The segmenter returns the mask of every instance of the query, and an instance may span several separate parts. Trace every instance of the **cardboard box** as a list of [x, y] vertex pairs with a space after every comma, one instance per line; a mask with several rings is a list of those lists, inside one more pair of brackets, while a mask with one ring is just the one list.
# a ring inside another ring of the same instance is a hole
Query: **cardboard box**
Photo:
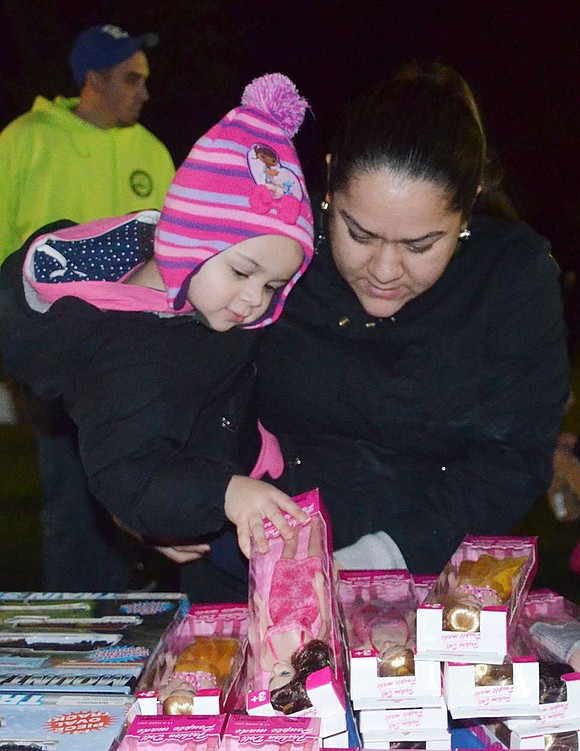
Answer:
[[187, 597], [178, 593], [128, 594], [95, 593], [17, 593], [0, 592], [0, 693], [19, 691], [34, 692], [117, 693], [128, 694], [133, 693], [145, 663], [154, 655], [167, 628], [182, 619], [187, 607]]
[[114, 696], [100, 696], [96, 697], [24, 693], [0, 695], [0, 748], [32, 748], [47, 751], [107, 751], [116, 747], [116, 743], [124, 732], [127, 716], [135, 702], [134, 698]]

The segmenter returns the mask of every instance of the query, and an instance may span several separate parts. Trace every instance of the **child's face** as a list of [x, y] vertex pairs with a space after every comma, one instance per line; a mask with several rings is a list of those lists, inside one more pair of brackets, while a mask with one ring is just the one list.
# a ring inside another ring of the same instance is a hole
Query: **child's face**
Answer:
[[236, 326], [251, 324], [266, 312], [277, 289], [283, 288], [300, 267], [303, 259], [303, 249], [298, 242], [287, 237], [274, 235], [265, 235], [246, 240], [231, 247], [208, 260], [191, 280], [188, 293], [188, 300], [198, 312], [202, 314], [211, 328], [217, 331], [224, 332]]

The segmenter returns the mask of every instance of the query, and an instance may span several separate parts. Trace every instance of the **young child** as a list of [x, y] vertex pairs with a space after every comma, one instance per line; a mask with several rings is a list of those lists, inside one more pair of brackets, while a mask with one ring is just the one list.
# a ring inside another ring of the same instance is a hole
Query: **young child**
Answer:
[[[3, 265], [0, 283], [0, 339], [7, 373], [42, 398], [61, 397], [78, 428], [81, 453], [93, 493], [120, 522], [143, 537], [166, 545], [164, 552], [179, 561], [194, 560], [211, 548], [203, 537], [221, 532], [229, 520], [235, 524], [241, 549], [248, 555], [251, 536], [264, 551], [263, 517], [269, 518], [287, 538], [293, 535], [281, 512], [303, 519], [304, 514], [285, 494], [258, 478], [268, 472], [274, 477], [282, 473], [282, 458], [276, 441], [248, 413], [259, 330], [279, 318], [289, 291], [305, 271], [314, 253], [312, 212], [300, 165], [291, 140], [303, 120], [306, 104], [287, 77], [273, 73], [250, 83], [240, 104], [196, 142], [170, 187], [160, 216], [154, 210], [78, 226], [66, 221], [43, 229]], [[288, 175], [287, 189], [276, 198], [252, 168], [257, 147], [271, 148]]]

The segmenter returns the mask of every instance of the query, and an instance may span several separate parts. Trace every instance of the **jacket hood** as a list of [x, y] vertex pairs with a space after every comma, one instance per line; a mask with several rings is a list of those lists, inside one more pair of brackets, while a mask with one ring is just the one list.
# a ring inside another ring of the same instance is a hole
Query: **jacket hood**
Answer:
[[[44, 314], [58, 299], [71, 296], [85, 301], [100, 309], [133, 312], [152, 312], [176, 314], [168, 305], [165, 292], [140, 286], [123, 284], [126, 275], [151, 257], [155, 227], [159, 217], [159, 211], [149, 210], [125, 216], [76, 225], [39, 235], [31, 242], [23, 264], [23, 281], [26, 300], [33, 310]], [[191, 312], [190, 305], [182, 312]]]

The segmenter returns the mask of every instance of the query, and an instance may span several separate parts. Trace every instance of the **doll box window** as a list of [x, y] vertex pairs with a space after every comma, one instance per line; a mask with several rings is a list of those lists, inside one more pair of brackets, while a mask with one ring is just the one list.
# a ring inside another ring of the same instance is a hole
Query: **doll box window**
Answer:
[[246, 605], [224, 603], [213, 605], [196, 604], [191, 607], [182, 621], [166, 633], [161, 648], [149, 664], [139, 684], [137, 693], [141, 714], [200, 715], [215, 715], [236, 708], [242, 691], [243, 667], [247, 644], [248, 610]]
[[467, 535], [460, 544], [417, 611], [417, 660], [434, 659], [453, 662], [502, 664], [509, 650], [508, 638], [511, 627], [517, 621], [537, 568], [536, 537], [482, 537]]
[[348, 650], [348, 681], [354, 709], [423, 707], [438, 705], [441, 694], [441, 677], [440, 662], [436, 660], [415, 661], [416, 637], [416, 612], [420, 601], [412, 578], [406, 570], [343, 571], [339, 572], [339, 599]]

